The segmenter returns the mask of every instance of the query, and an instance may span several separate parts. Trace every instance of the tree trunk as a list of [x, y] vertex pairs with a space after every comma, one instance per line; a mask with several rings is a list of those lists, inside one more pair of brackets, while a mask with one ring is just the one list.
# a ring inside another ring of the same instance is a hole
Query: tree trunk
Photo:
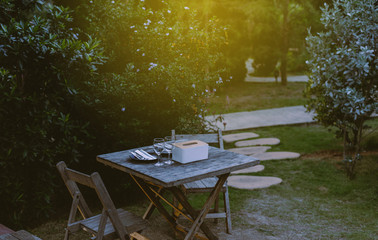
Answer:
[[281, 73], [281, 81], [282, 85], [287, 85], [287, 71], [286, 73], [287, 67], [287, 63], [288, 43], [289, 32], [288, 19], [288, 11], [289, 1], [291, 0], [283, 0], [283, 19], [282, 32], [281, 61], [281, 65], [280, 69]]

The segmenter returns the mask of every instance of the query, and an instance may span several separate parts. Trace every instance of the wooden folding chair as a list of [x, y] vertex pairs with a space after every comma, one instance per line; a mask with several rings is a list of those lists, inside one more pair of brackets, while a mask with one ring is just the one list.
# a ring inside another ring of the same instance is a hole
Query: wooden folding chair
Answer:
[[[147, 226], [147, 221], [133, 214], [122, 209], [116, 209], [100, 176], [97, 172], [87, 175], [77, 171], [67, 168], [65, 162], [61, 161], [56, 165], [59, 172], [73, 199], [64, 239], [68, 240], [71, 233], [75, 233], [81, 229], [92, 234], [94, 239], [100, 240], [103, 239], [119, 239], [123, 240], [130, 239], [138, 239], [142, 240], [147, 239], [139, 233]], [[97, 215], [93, 215], [86, 202], [77, 184], [77, 183], [91, 188], [95, 190], [99, 199], [103, 205], [102, 213]], [[83, 220], [74, 221], [78, 210], [79, 210], [83, 218]]]
[[[207, 214], [206, 218], [225, 218], [226, 222], [226, 229], [227, 233], [231, 234], [232, 230], [231, 219], [231, 214], [229, 200], [228, 187], [226, 182], [223, 187], [221, 191], [223, 194], [224, 208], [224, 212], [219, 212], [219, 197], [217, 197], [214, 204], [214, 208], [211, 212]], [[176, 134], [174, 129], [172, 132], [172, 139], [179, 140], [185, 139], [190, 140], [199, 140], [208, 143], [216, 143], [220, 149], [224, 149], [222, 134], [222, 132], [219, 128], [218, 133], [208, 134]], [[214, 188], [218, 180], [218, 177], [211, 177], [184, 184], [184, 191], [186, 194], [193, 193], [200, 193], [211, 192]]]

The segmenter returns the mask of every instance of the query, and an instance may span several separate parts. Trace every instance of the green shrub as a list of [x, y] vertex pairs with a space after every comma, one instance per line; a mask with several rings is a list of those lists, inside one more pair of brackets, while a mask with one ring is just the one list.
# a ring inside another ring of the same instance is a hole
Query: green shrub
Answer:
[[18, 5], [11, 1], [1, 1], [1, 16], [10, 16], [1, 19], [0, 32], [0, 60], [1, 64], [0, 73], [0, 143], [0, 163], [1, 167], [0, 180], [0, 205], [4, 207], [0, 213], [1, 223], [18, 228], [25, 224], [32, 224], [47, 217], [53, 212], [58, 196], [55, 192], [58, 174], [55, 169], [55, 163], [61, 160], [71, 163], [78, 160], [85, 141], [90, 137], [86, 129], [88, 123], [71, 118], [73, 113], [81, 109], [76, 109], [77, 91], [75, 85], [84, 79], [88, 78], [102, 61], [101, 54], [97, 48], [98, 42], [89, 37], [88, 41], [78, 40], [78, 32], [68, 27], [71, 21], [67, 9], [40, 1], [27, 6], [28, 11], [21, 11]]
[[223, 83], [228, 73], [225, 59], [222, 53], [226, 40], [224, 27], [219, 24], [218, 19], [211, 17], [204, 19], [200, 12], [183, 5], [181, 1], [167, 2], [126, 2], [95, 1], [81, 7], [82, 11], [88, 12], [87, 25], [89, 31], [102, 41], [105, 53], [108, 59], [107, 63], [100, 69], [101, 75], [96, 83], [90, 83], [87, 87], [89, 101], [92, 109], [96, 109], [95, 119], [101, 119], [103, 115], [112, 120], [105, 122], [100, 131], [105, 130], [116, 139], [124, 138], [122, 145], [136, 145], [141, 143], [150, 143], [153, 137], [166, 135], [174, 128], [183, 131], [197, 132], [204, 131], [205, 126], [203, 118], [206, 113], [205, 107], [209, 93]]
[[377, 50], [376, 37], [378, 30], [377, 19], [376, 2], [372, 0], [363, 1], [353, 0], [334, 0], [332, 8], [325, 4], [321, 21], [324, 26], [325, 30], [315, 35], [309, 35], [307, 39], [308, 49], [310, 55], [307, 63], [310, 69], [307, 93], [309, 99], [308, 110], [314, 110], [317, 114], [316, 118], [325, 126], [335, 126], [338, 130], [337, 135], [344, 139], [344, 162], [350, 179], [356, 175], [355, 165], [361, 158], [361, 144], [363, 133], [366, 123], [372, 113], [378, 109], [377, 80], [377, 59], [376, 54]]

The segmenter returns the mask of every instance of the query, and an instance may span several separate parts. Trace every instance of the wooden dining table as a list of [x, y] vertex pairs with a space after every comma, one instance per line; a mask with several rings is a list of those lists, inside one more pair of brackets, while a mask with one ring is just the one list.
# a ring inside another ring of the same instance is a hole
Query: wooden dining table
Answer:
[[[252, 157], [209, 146], [207, 159], [184, 164], [176, 162], [174, 164], [161, 166], [155, 166], [153, 162], [133, 160], [129, 153], [138, 149], [132, 149], [116, 152], [98, 155], [97, 161], [111, 167], [122, 171], [131, 175], [133, 179], [151, 202], [153, 207], [148, 210], [144, 217], [148, 218], [152, 212], [156, 208], [160, 213], [171, 225], [174, 229], [185, 233], [185, 240], [197, 237], [204, 238], [203, 233], [207, 239], [214, 240], [218, 238], [204, 222], [206, 216], [231, 172], [253, 166], [259, 164], [259, 160]], [[181, 186], [186, 183], [214, 176], [218, 176], [218, 181], [200, 211], [195, 210], [188, 200]], [[186, 228], [180, 225], [176, 220], [176, 216], [168, 211], [163, 205], [161, 201], [165, 201], [169, 205], [184, 215], [188, 213], [188, 218], [192, 223], [191, 228]], [[162, 196], [160, 189], [169, 190], [179, 202], [184, 209], [179, 209]], [[142, 149], [148, 152], [152, 150], [152, 146], [137, 148]], [[203, 234], [198, 231], [201, 229]], [[186, 210], [184, 214], [182, 210]]]
[[0, 235], [0, 240], [41, 240], [40, 238], [35, 236], [28, 232], [24, 230], [20, 230], [18, 231], [9, 233]]

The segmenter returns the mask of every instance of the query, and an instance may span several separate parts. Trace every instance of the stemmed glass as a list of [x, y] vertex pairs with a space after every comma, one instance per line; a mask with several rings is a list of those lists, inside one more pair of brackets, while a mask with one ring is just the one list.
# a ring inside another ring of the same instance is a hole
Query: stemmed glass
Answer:
[[165, 150], [168, 154], [168, 161], [167, 159], [164, 163], [168, 165], [170, 165], [174, 163], [172, 160], [171, 156], [173, 145], [172, 146], [173, 141], [172, 143], [172, 138], [171, 136], [168, 136], [166, 137], [165, 138], [164, 148]]
[[154, 166], [161, 166], [165, 164], [162, 162], [161, 161], [161, 154], [164, 149], [164, 139], [162, 138], [154, 138], [153, 142], [153, 146], [154, 150], [158, 157], [158, 162], [154, 164], [156, 165]]

